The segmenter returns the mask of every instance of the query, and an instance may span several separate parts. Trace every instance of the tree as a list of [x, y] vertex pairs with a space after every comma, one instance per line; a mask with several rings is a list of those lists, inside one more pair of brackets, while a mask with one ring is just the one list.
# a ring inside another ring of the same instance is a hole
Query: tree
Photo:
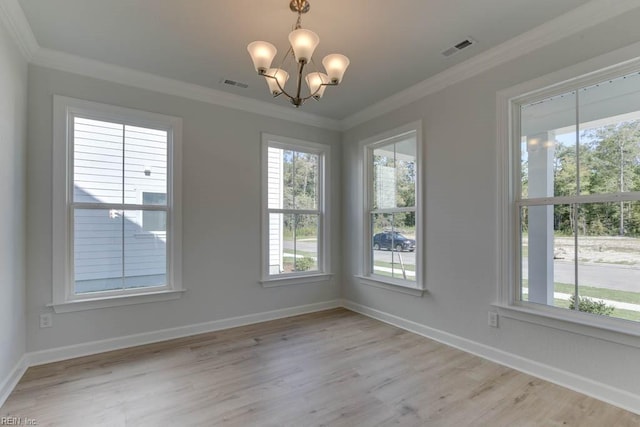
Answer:
[[[602, 194], [633, 191], [640, 189], [640, 120], [629, 122], [623, 122], [598, 128], [584, 133], [583, 138], [587, 140], [585, 144], [591, 152], [589, 159], [589, 178], [584, 188], [590, 194]], [[621, 236], [625, 235], [625, 212], [631, 221], [638, 216], [634, 214], [632, 204], [621, 201], [616, 208], [611, 204], [594, 207], [589, 213], [598, 218], [607, 217], [615, 220], [617, 224], [617, 234]], [[609, 226], [609, 234], [614, 234], [613, 229]], [[635, 229], [633, 234], [637, 234], [637, 225], [633, 224]]]
[[[310, 153], [297, 152], [286, 150], [283, 155], [284, 193], [284, 208], [307, 209], [314, 210], [317, 206], [318, 172], [318, 155]], [[287, 235], [306, 236], [315, 236], [317, 233], [317, 215], [288, 214], [290, 215], [284, 215], [284, 230]]]

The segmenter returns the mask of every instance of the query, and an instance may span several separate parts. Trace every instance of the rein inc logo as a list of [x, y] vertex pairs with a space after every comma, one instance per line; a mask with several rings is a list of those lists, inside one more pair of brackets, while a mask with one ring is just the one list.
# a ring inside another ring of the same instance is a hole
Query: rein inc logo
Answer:
[[0, 426], [33, 426], [38, 425], [38, 421], [34, 418], [25, 417], [11, 416], [4, 416], [0, 418]]

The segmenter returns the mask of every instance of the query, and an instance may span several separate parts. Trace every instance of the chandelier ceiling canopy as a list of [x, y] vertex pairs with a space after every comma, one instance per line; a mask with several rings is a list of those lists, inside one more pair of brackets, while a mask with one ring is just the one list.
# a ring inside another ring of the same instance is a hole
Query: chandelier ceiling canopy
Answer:
[[[276, 47], [271, 43], [264, 41], [255, 41], [246, 46], [258, 74], [265, 77], [270, 91], [274, 97], [284, 94], [290, 100], [292, 104], [298, 107], [308, 99], [313, 98], [317, 100], [321, 99], [327, 86], [335, 86], [340, 83], [349, 64], [349, 59], [341, 54], [328, 54], [322, 61], [325, 73], [319, 72], [313, 58], [313, 54], [319, 43], [319, 36], [312, 31], [301, 27], [302, 14], [307, 13], [311, 7], [307, 0], [291, 0], [290, 9], [298, 15], [294, 30], [289, 35], [289, 41], [290, 45], [278, 67], [270, 68], [277, 53]], [[287, 68], [295, 74], [296, 86], [292, 93], [284, 89], [290, 75], [286, 70]], [[303, 75], [308, 89], [303, 97], [302, 90], [302, 83]], [[304, 74], [310, 65], [313, 69]]]

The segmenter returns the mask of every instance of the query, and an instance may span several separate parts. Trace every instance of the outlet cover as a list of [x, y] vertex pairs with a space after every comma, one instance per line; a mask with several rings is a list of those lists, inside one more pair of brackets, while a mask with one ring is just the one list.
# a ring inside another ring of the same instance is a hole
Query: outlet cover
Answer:
[[498, 314], [497, 312], [489, 311], [488, 314], [488, 325], [491, 327], [497, 328], [498, 326]]
[[40, 314], [40, 328], [47, 328], [52, 327], [52, 314], [50, 313], [42, 313], [44, 314]]

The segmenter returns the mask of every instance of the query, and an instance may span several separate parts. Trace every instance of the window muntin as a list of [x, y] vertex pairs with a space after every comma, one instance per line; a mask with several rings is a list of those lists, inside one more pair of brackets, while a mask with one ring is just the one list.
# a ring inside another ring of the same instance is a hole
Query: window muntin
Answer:
[[519, 155], [518, 183], [514, 206], [519, 225], [518, 272], [515, 293], [517, 302], [550, 307], [640, 322], [640, 288], [634, 274], [636, 267], [640, 267], [640, 128], [640, 75], [635, 72], [563, 91], [533, 102], [526, 100], [516, 101], [515, 128], [520, 130], [516, 148]]
[[[54, 127], [53, 224], [54, 228], [53, 275], [53, 307], [63, 312], [117, 305], [177, 298], [181, 290], [181, 261], [176, 255], [180, 250], [180, 195], [172, 191], [180, 182], [180, 145], [181, 119], [69, 98], [54, 96]], [[144, 220], [153, 230], [145, 229]]]
[[367, 209], [365, 220], [367, 224], [365, 250], [366, 257], [365, 268], [365, 276], [403, 286], [420, 289], [418, 282], [419, 256], [418, 246], [420, 224], [416, 221], [418, 201], [418, 154], [417, 131], [403, 131], [392, 137], [376, 141], [366, 145], [365, 152], [366, 175], [365, 180], [366, 203]]
[[263, 139], [265, 146], [265, 177], [266, 185], [264, 197], [266, 198], [265, 221], [266, 233], [264, 237], [266, 265], [263, 271], [263, 280], [268, 281], [303, 276], [325, 274], [327, 269], [324, 249], [327, 243], [325, 204], [325, 166], [328, 147], [281, 137], [270, 137], [265, 135]]

